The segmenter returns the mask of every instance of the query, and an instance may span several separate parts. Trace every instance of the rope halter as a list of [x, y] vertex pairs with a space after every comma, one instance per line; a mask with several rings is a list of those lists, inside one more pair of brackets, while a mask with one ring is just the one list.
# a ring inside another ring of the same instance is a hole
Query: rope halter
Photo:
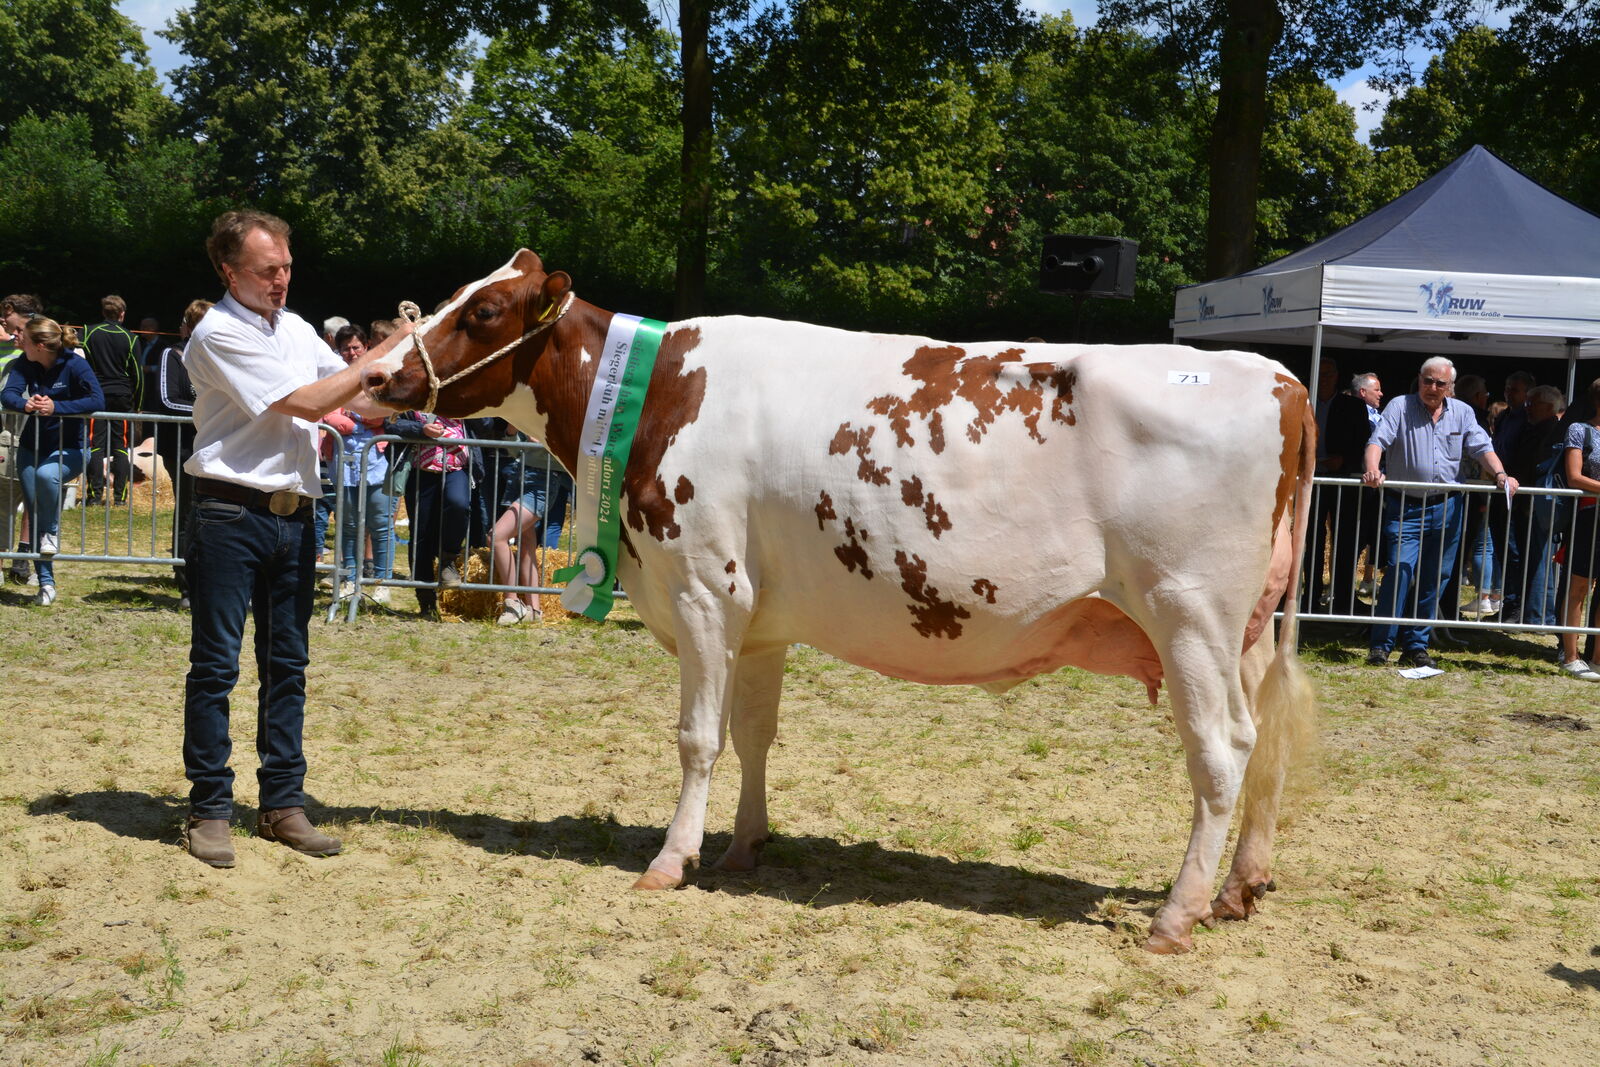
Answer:
[[575, 296], [570, 289], [561, 302], [546, 309], [535, 326], [510, 343], [443, 380], [439, 379], [423, 340], [423, 333], [431, 326], [431, 316], [425, 319], [416, 303], [402, 300], [398, 308], [400, 318], [416, 325], [411, 337], [428, 380], [428, 395], [426, 403], [419, 410], [431, 412], [435, 406], [440, 390], [495, 362], [534, 336], [551, 328], [566, 314]]

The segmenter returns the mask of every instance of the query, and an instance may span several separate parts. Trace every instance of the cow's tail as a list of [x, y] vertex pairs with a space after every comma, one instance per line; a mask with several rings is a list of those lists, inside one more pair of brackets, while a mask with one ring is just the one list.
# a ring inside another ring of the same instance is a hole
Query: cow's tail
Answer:
[[1275, 820], [1286, 774], [1313, 748], [1316, 735], [1316, 699], [1311, 683], [1297, 657], [1299, 583], [1309, 530], [1316, 446], [1315, 417], [1302, 392], [1297, 391], [1301, 408], [1301, 426], [1292, 531], [1292, 555], [1283, 605], [1283, 615], [1276, 652], [1258, 688], [1256, 706], [1257, 741], [1246, 771], [1243, 800], [1245, 816]]

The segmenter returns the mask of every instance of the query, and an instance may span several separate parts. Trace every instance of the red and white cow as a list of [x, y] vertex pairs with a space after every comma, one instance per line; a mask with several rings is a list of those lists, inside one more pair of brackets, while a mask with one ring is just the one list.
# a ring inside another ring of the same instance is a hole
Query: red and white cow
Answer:
[[[1165, 680], [1186, 754], [1194, 801], [1190, 846], [1146, 946], [1157, 952], [1187, 951], [1194, 922], [1249, 915], [1266, 886], [1279, 795], [1288, 755], [1315, 715], [1312, 694], [1293, 656], [1294, 599], [1289, 597], [1278, 655], [1265, 628], [1299, 564], [1306, 525], [1315, 429], [1305, 390], [1281, 365], [1255, 355], [1164, 346], [961, 344], [730, 315], [671, 323], [661, 347], [624, 479], [625, 536], [619, 578], [648, 628], [680, 660], [682, 792], [663, 847], [635, 887], [672, 888], [699, 859], [711, 772], [730, 725], [743, 776], [732, 842], [720, 866], [748, 870], [768, 835], [765, 778], [787, 648], [798, 641], [899, 679], [1000, 689], [1068, 665], [1137, 678], [1154, 697]], [[545, 443], [570, 471], [610, 312], [576, 299], [557, 324], [438, 392], [436, 410], [449, 416], [496, 413]], [[525, 249], [495, 273], [462, 289], [418, 330], [438, 382], [530, 332], [565, 302], [573, 282]], [[429, 395], [428, 373], [410, 337], [366, 372], [368, 393], [391, 407], [419, 406]], [[1243, 786], [1246, 808], [1231, 872], [1219, 896], [1210, 900], [1232, 813]]]

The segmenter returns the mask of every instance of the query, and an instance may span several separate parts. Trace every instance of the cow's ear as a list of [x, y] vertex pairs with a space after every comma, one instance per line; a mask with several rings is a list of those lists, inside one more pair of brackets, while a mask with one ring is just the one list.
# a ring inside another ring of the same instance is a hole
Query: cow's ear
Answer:
[[557, 271], [548, 275], [543, 283], [536, 315], [540, 321], [544, 321], [556, 313], [561, 303], [572, 289], [572, 279], [565, 271]]
[[522, 247], [513, 257], [509, 265], [526, 277], [536, 273], [542, 273], [544, 269], [541, 258], [531, 250]]

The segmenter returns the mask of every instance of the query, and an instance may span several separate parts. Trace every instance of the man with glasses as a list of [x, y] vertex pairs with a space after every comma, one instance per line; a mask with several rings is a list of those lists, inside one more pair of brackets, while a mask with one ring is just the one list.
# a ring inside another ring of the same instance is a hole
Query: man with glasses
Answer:
[[[1386, 479], [1447, 485], [1455, 482], [1464, 458], [1470, 456], [1494, 477], [1497, 488], [1516, 490], [1517, 482], [1509, 476], [1470, 406], [1451, 397], [1456, 371], [1450, 360], [1437, 356], [1422, 364], [1417, 392], [1398, 399], [1385, 408], [1365, 449], [1363, 483], [1380, 487]], [[1384, 574], [1375, 611], [1380, 616], [1437, 619], [1439, 593], [1456, 564], [1462, 526], [1462, 502], [1459, 494], [1414, 489], [1384, 493], [1383, 530]], [[1374, 624], [1371, 633], [1368, 665], [1385, 665], [1397, 639], [1402, 649], [1401, 666], [1434, 667], [1428, 650], [1432, 627]]]

